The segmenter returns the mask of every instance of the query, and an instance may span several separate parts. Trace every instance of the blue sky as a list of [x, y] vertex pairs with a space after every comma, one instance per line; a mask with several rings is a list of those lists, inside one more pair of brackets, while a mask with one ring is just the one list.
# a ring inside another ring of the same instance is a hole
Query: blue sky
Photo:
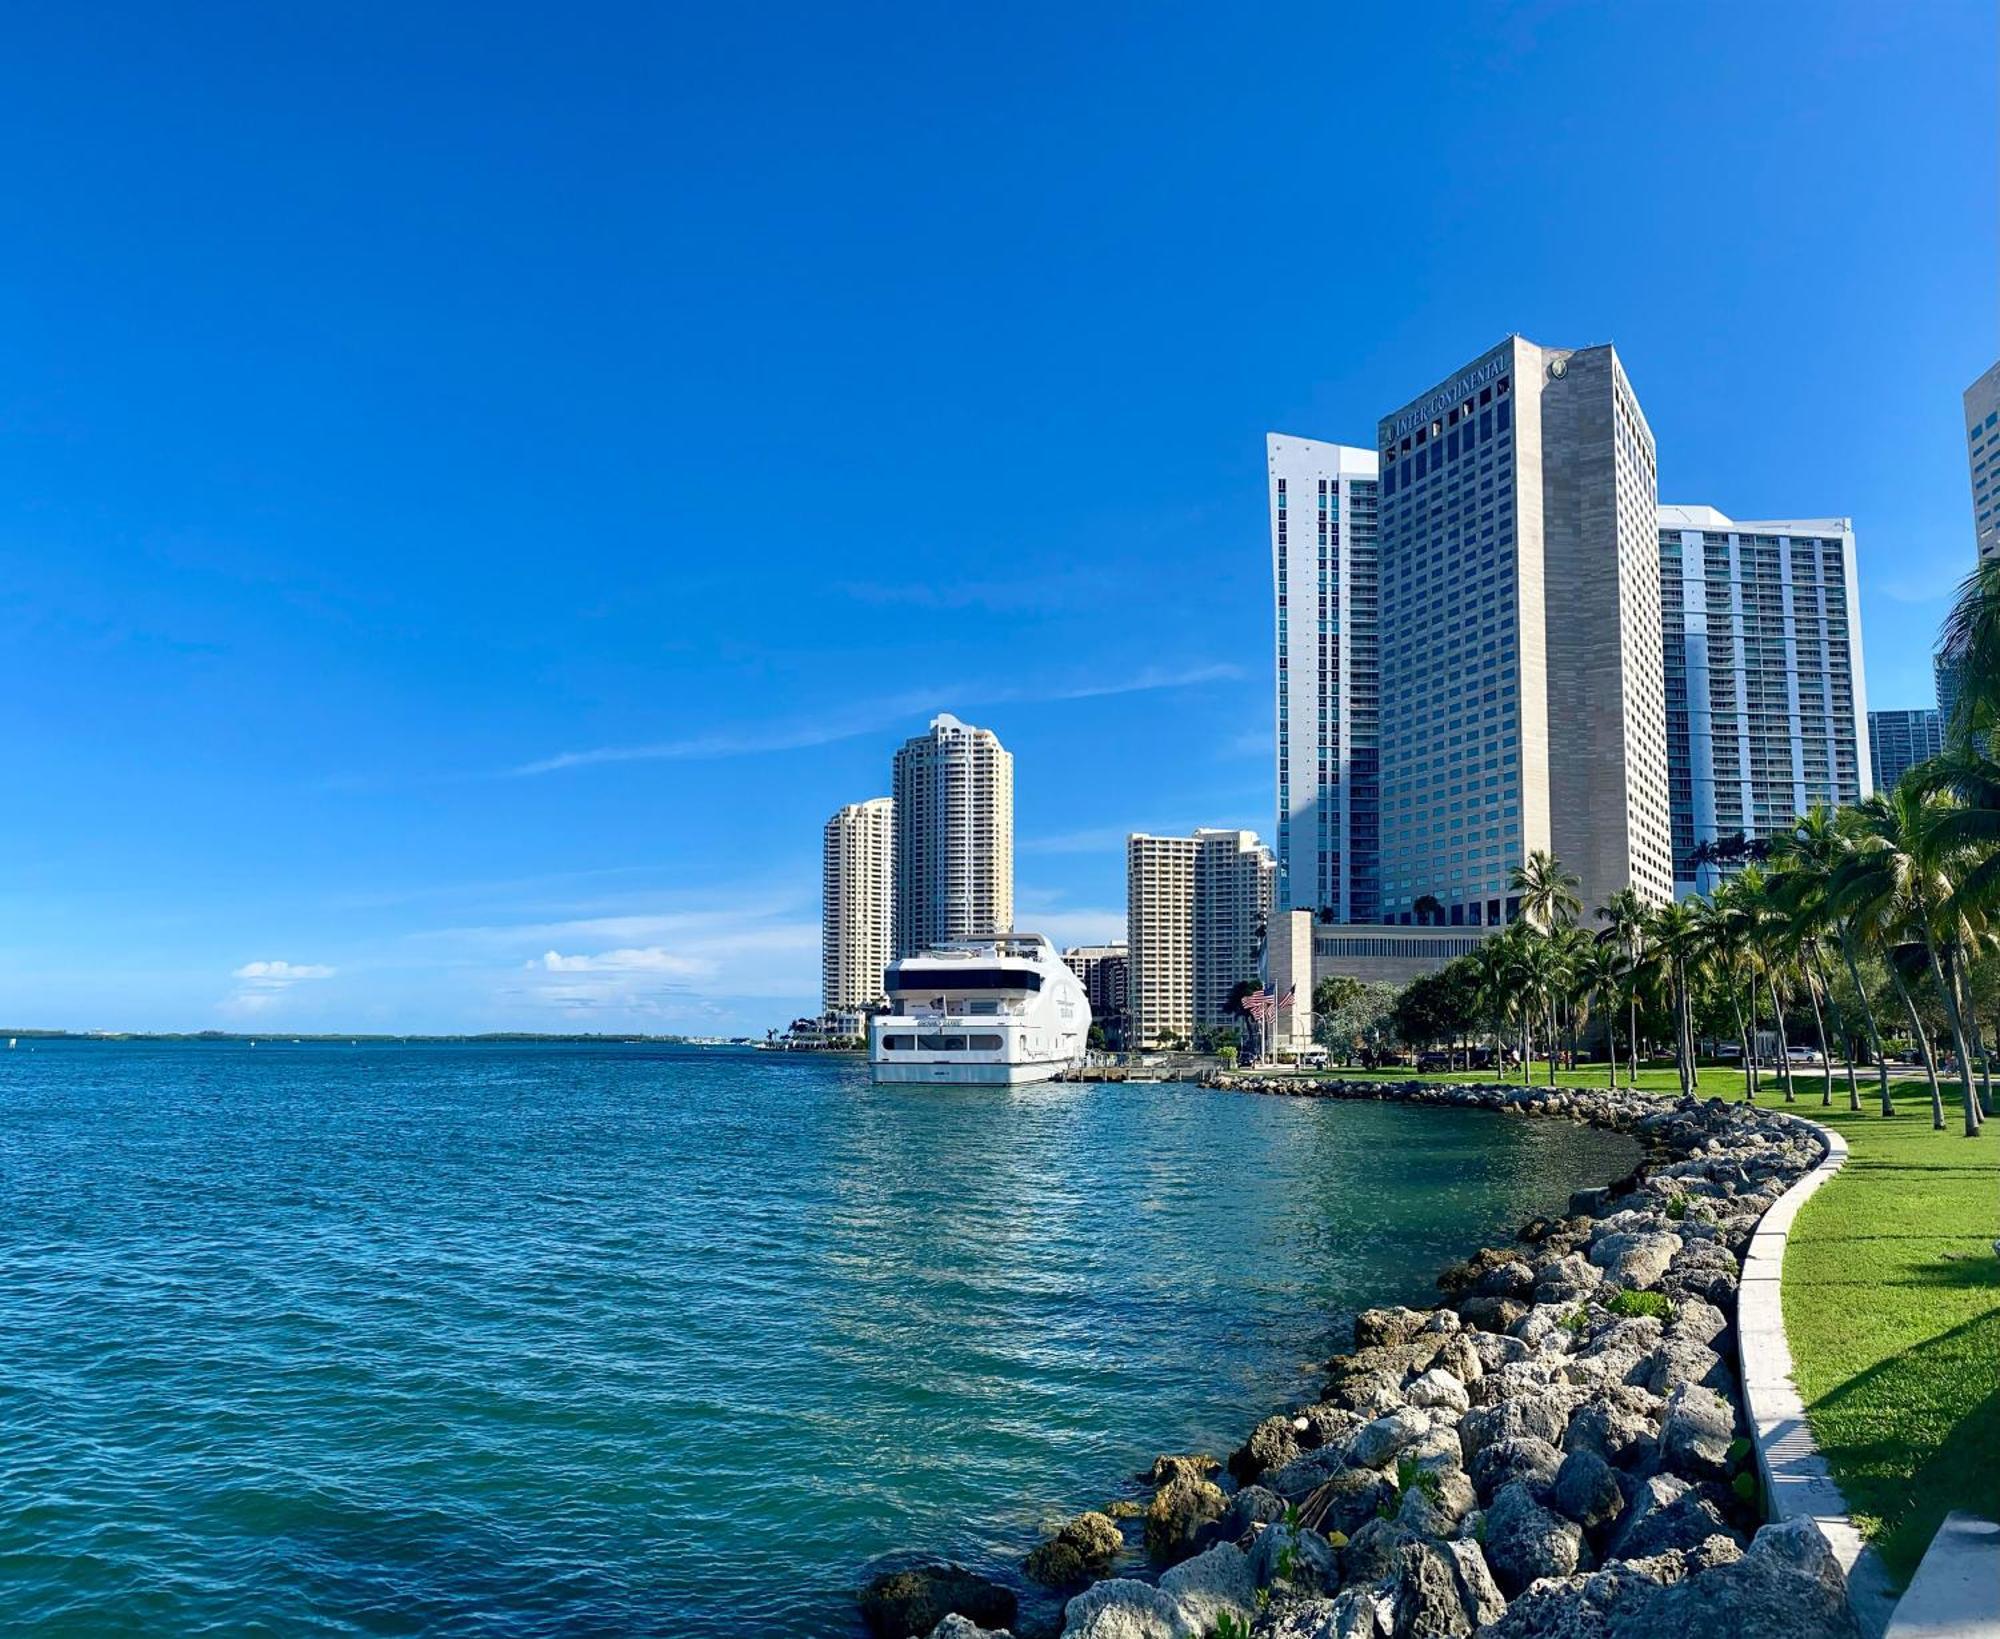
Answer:
[[1996, 355], [1994, 12], [1984, 0], [1794, 5], [1752, 4], [1153, 7], [51, 7], [13, 17], [1, 69], [0, 266], [0, 605], [0, 1024], [88, 1027], [762, 1029], [815, 999], [818, 827], [836, 804], [886, 791], [890, 750], [940, 708], [995, 728], [1017, 756], [1020, 919], [1066, 939], [1117, 930], [1127, 828], [1271, 824], [1265, 431], [1366, 442], [1375, 417], [1514, 330], [1553, 346], [1617, 342], [1659, 439], [1662, 495], [1748, 516], [1852, 514], [1859, 534], [1873, 703], [1929, 703], [1929, 638], [1973, 548], [1957, 395]]

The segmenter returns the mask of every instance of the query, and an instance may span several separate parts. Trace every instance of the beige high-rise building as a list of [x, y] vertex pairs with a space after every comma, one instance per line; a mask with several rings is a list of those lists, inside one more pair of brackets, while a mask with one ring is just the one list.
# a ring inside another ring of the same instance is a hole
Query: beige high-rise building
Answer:
[[1978, 561], [2000, 556], [2000, 361], [1996, 363], [1963, 392], [1963, 405]]
[[1194, 1028], [1194, 884], [1197, 843], [1195, 838], [1132, 834], [1127, 841], [1128, 1046], [1141, 1048], [1157, 1045], [1167, 1038], [1191, 1038]]
[[1239, 982], [1259, 980], [1265, 938], [1274, 900], [1276, 869], [1272, 854], [1251, 830], [1203, 829], [1195, 832], [1196, 852], [1193, 885], [1194, 1021], [1197, 1028], [1241, 1024], [1229, 1010], [1232, 993]]
[[1013, 759], [990, 730], [966, 725], [947, 713], [939, 715], [926, 734], [909, 739], [895, 754], [893, 784], [895, 835], [893, 945], [896, 956], [915, 955], [937, 942], [1012, 931], [1014, 908]]
[[1241, 1024], [1228, 1006], [1237, 983], [1257, 980], [1275, 891], [1276, 869], [1272, 854], [1251, 831], [1203, 829], [1188, 837], [1128, 836], [1128, 902], [1127, 915], [1129, 1040], [1150, 1047], [1164, 1035], [1191, 1038], [1197, 1029]]
[[869, 1008], [884, 1000], [884, 973], [892, 953], [894, 854], [894, 805], [890, 798], [875, 798], [841, 807], [825, 824], [823, 841], [822, 1004], [824, 1013], [847, 1013]]
[[1629, 884], [1658, 903], [1673, 896], [1654, 440], [1614, 348], [1544, 349], [1515, 335], [1378, 423], [1382, 901], [1386, 921], [1485, 927], [1519, 915], [1509, 875], [1532, 851], [1551, 850], [1576, 877], [1587, 909]]

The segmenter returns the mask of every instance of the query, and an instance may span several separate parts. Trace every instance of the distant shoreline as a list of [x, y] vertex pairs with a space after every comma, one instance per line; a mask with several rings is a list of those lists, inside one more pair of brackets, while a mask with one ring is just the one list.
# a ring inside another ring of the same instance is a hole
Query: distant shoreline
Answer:
[[26, 1041], [143, 1042], [259, 1042], [311, 1044], [449, 1044], [453, 1043], [689, 1046], [750, 1048], [762, 1045], [750, 1037], [715, 1038], [668, 1035], [516, 1032], [387, 1034], [364, 1032], [292, 1032], [281, 1028], [264, 1032], [234, 1031], [93, 1031], [0, 1027], [0, 1036]]

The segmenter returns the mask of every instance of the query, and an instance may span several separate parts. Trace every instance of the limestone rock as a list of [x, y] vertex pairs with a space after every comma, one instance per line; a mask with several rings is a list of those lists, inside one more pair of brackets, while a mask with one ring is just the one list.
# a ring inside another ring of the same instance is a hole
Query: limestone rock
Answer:
[[1623, 1559], [1639, 1559], [1671, 1549], [1687, 1550], [1697, 1548], [1713, 1535], [1739, 1540], [1713, 1504], [1685, 1482], [1664, 1473], [1647, 1479], [1637, 1492], [1611, 1546], [1613, 1556]]
[[1144, 1531], [1147, 1553], [1158, 1563], [1170, 1563], [1187, 1556], [1195, 1547], [1198, 1534], [1203, 1527], [1221, 1518], [1227, 1503], [1221, 1490], [1211, 1481], [1182, 1475], [1163, 1484], [1147, 1508]]
[[1646, 1289], [1657, 1286], [1683, 1244], [1677, 1235], [1664, 1231], [1638, 1231], [1606, 1233], [1593, 1242], [1589, 1254], [1590, 1261], [1604, 1270], [1618, 1286], [1630, 1289]]
[[1348, 1445], [1349, 1460], [1364, 1468], [1378, 1468], [1394, 1460], [1399, 1454], [1429, 1431], [1432, 1422], [1426, 1413], [1413, 1407], [1405, 1407], [1369, 1423], [1355, 1433]]
[[1809, 1518], [1764, 1526], [1740, 1560], [1702, 1573], [1661, 1591], [1646, 1610], [1647, 1627], [1633, 1631], [1636, 1637], [1715, 1634], [1737, 1639], [1859, 1639], [1859, 1629], [1847, 1600], [1843, 1575], [1825, 1538]]
[[1644, 1461], [1656, 1447], [1657, 1426], [1647, 1407], [1659, 1403], [1645, 1392], [1634, 1390], [1623, 1394], [1608, 1392], [1581, 1407], [1571, 1419], [1562, 1442], [1566, 1451], [1589, 1450], [1614, 1466], [1630, 1468]]
[[979, 1626], [963, 1616], [954, 1613], [946, 1616], [931, 1632], [928, 1639], [1013, 1639], [1007, 1629], [988, 1629]]
[[1570, 1253], [1543, 1266], [1537, 1274], [1534, 1289], [1534, 1300], [1539, 1303], [1572, 1304], [1590, 1299], [1603, 1284], [1603, 1276], [1582, 1253]]
[[1115, 1521], [1100, 1512], [1084, 1512], [1072, 1518], [1053, 1537], [1028, 1555], [1024, 1567], [1029, 1578], [1052, 1588], [1072, 1587], [1106, 1572], [1124, 1548], [1123, 1535]]
[[1402, 1547], [1396, 1554], [1389, 1589], [1392, 1639], [1463, 1639], [1504, 1614], [1505, 1602], [1476, 1543], [1456, 1541], [1444, 1543], [1418, 1542]]
[[1462, 1413], [1469, 1409], [1470, 1403], [1464, 1383], [1450, 1371], [1439, 1367], [1432, 1367], [1407, 1386], [1405, 1394], [1412, 1406], [1426, 1409], [1443, 1408]]
[[1718, 1354], [1687, 1336], [1667, 1337], [1646, 1359], [1631, 1380], [1663, 1399], [1685, 1384], [1698, 1383], [1719, 1390], [1728, 1388], [1729, 1378]]
[[1469, 1475], [1480, 1497], [1489, 1499], [1508, 1484], [1523, 1483], [1537, 1499], [1547, 1494], [1560, 1468], [1561, 1453], [1547, 1441], [1531, 1437], [1504, 1440], [1482, 1447], [1470, 1466]]
[[1625, 1509], [1625, 1498], [1616, 1473], [1602, 1457], [1590, 1450], [1576, 1450], [1564, 1456], [1551, 1488], [1550, 1499], [1554, 1507], [1589, 1532], [1613, 1523]]
[[1144, 1483], [1154, 1486], [1162, 1486], [1178, 1479], [1201, 1480], [1218, 1471], [1220, 1466], [1213, 1458], [1203, 1454], [1190, 1455], [1162, 1455], [1157, 1457], [1149, 1469], [1140, 1477]]
[[1569, 1419], [1567, 1407], [1554, 1395], [1516, 1394], [1498, 1403], [1482, 1406], [1468, 1413], [1459, 1424], [1460, 1443], [1469, 1470], [1483, 1447], [1506, 1439], [1532, 1437], [1554, 1446], [1562, 1443]]
[[1100, 1581], [1069, 1600], [1061, 1639], [1202, 1639], [1203, 1629], [1197, 1626], [1173, 1596], [1151, 1585], [1126, 1578]]
[[1542, 1507], [1522, 1482], [1512, 1482], [1500, 1488], [1485, 1514], [1484, 1554], [1501, 1589], [1512, 1598], [1542, 1577], [1567, 1577], [1576, 1571], [1583, 1557], [1582, 1527]]
[[1258, 1630], [1259, 1639], [1387, 1639], [1389, 1632], [1389, 1614], [1380, 1596], [1372, 1589], [1353, 1588], [1332, 1599], [1315, 1599], [1282, 1608]]
[[1728, 1480], [1731, 1467], [1730, 1452], [1735, 1426], [1732, 1408], [1721, 1396], [1695, 1383], [1679, 1387], [1670, 1397], [1660, 1439], [1661, 1458], [1676, 1473], [1688, 1479]]
[[1006, 1628], [1015, 1617], [1017, 1602], [1013, 1592], [957, 1564], [942, 1563], [882, 1574], [867, 1584], [858, 1598], [864, 1620], [874, 1639], [919, 1639], [930, 1634], [947, 1616], [957, 1614], [984, 1628]]
[[1229, 1459], [1228, 1470], [1241, 1483], [1249, 1483], [1270, 1470], [1281, 1468], [1299, 1455], [1302, 1449], [1296, 1419], [1289, 1413], [1266, 1418], [1255, 1427], [1246, 1441]]
[[1380, 1475], [1367, 1469], [1349, 1468], [1333, 1474], [1307, 1496], [1301, 1504], [1301, 1520], [1305, 1525], [1331, 1535], [1336, 1532], [1351, 1538], [1377, 1518], [1384, 1503], [1393, 1499], [1394, 1487]]
[[1247, 1627], [1256, 1614], [1256, 1587], [1248, 1556], [1231, 1544], [1219, 1544], [1163, 1573], [1158, 1590], [1173, 1598], [1198, 1632], [1205, 1634], [1213, 1630], [1225, 1614]]
[[1339, 1554], [1326, 1537], [1315, 1530], [1273, 1523], [1260, 1532], [1250, 1554], [1250, 1573], [1257, 1587], [1295, 1596], [1322, 1594], [1338, 1591], [1342, 1579]]
[[1256, 1525], [1267, 1524], [1283, 1518], [1287, 1507], [1285, 1500], [1272, 1490], [1260, 1485], [1247, 1485], [1232, 1495], [1220, 1524], [1220, 1533], [1225, 1539], [1235, 1540]]
[[1354, 1323], [1354, 1341], [1357, 1349], [1407, 1343], [1423, 1331], [1428, 1315], [1424, 1312], [1402, 1307], [1367, 1309], [1356, 1315]]
[[1343, 1565], [1350, 1585], [1379, 1583], [1392, 1574], [1398, 1554], [1405, 1548], [1422, 1540], [1406, 1527], [1393, 1520], [1374, 1518], [1350, 1534], [1349, 1544], [1343, 1551]]

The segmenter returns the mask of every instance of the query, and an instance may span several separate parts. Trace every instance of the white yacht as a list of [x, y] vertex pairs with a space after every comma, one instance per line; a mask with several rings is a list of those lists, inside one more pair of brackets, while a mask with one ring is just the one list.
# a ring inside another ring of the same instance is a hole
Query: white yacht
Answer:
[[948, 942], [889, 964], [884, 982], [892, 1011], [872, 1018], [869, 1031], [869, 1061], [875, 1082], [957, 1085], [1010, 1085], [1044, 1081], [1084, 1062], [1092, 1014], [1082, 985], [1047, 938], [1033, 934], [1006, 934]]

